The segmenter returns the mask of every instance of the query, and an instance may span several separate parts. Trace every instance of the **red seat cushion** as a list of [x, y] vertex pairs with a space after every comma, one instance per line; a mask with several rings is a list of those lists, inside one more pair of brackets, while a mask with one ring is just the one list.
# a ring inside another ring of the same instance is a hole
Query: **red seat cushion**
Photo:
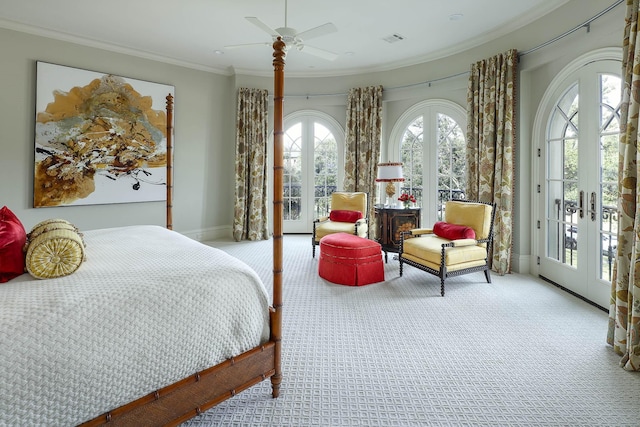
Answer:
[[476, 235], [474, 229], [470, 227], [464, 225], [460, 225], [448, 223], [443, 221], [439, 221], [434, 224], [433, 231], [437, 236], [450, 240], [465, 239], [475, 239]]
[[0, 211], [0, 283], [6, 282], [24, 273], [25, 267], [25, 255], [23, 250], [26, 240], [26, 232], [22, 224], [12, 211], [5, 206]]
[[321, 250], [333, 256], [351, 259], [358, 259], [369, 256], [381, 254], [381, 246], [378, 242], [347, 233], [334, 233], [324, 237], [320, 240]]
[[345, 222], [354, 223], [358, 220], [363, 218], [363, 214], [359, 211], [345, 210], [332, 210], [329, 217], [331, 221], [340, 222]]

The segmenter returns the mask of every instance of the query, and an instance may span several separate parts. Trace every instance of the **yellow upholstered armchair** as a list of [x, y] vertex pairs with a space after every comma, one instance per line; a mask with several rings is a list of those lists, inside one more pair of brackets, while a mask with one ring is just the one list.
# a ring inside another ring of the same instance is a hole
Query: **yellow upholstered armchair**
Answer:
[[491, 284], [489, 257], [493, 235], [493, 226], [495, 214], [495, 204], [470, 201], [449, 201], [445, 203], [444, 214], [444, 221], [437, 222], [433, 228], [426, 228], [410, 230], [402, 233], [399, 253], [400, 277], [403, 273], [403, 264], [406, 263], [427, 272], [440, 277], [441, 287], [441, 295], [444, 296], [444, 282], [447, 277], [475, 272], [484, 271], [487, 282]]
[[363, 192], [335, 192], [331, 194], [330, 211], [330, 215], [314, 220], [313, 224], [312, 247], [312, 256], [315, 257], [315, 250], [322, 237], [330, 234], [342, 232], [353, 234], [357, 236], [367, 238], [368, 236], [368, 223], [367, 219], [368, 205], [368, 200], [367, 193]]

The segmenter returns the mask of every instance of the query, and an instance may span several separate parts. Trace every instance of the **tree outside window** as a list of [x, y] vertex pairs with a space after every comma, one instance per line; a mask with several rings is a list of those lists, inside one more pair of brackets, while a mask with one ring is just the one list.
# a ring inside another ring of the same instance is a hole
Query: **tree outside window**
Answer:
[[[446, 114], [438, 113], [436, 122], [437, 126], [433, 137], [437, 142], [436, 155], [437, 179], [437, 218], [442, 220], [443, 205], [448, 199], [465, 199], [466, 181], [466, 165], [465, 156], [466, 144], [463, 130], [455, 120]], [[418, 206], [425, 206], [426, 200], [423, 200], [424, 165], [425, 158], [424, 154], [427, 149], [424, 139], [424, 116], [420, 115], [405, 130], [400, 148], [401, 160], [403, 164], [403, 173], [405, 181], [401, 187], [402, 192], [412, 194], [416, 197]]]

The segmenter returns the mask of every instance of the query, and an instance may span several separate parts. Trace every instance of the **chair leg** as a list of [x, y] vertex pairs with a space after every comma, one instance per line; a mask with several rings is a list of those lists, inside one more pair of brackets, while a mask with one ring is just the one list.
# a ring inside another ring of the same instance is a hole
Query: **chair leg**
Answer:
[[316, 220], [314, 220], [313, 224], [312, 237], [311, 235], [312, 251], [312, 258], [315, 258], [316, 236]]
[[484, 272], [486, 279], [488, 283], [491, 283], [490, 269], [487, 268]]
[[401, 278], [403, 274], [403, 262], [401, 256], [399, 259], [399, 272]]
[[441, 296], [444, 297], [445, 293], [444, 281], [444, 277], [441, 277]]

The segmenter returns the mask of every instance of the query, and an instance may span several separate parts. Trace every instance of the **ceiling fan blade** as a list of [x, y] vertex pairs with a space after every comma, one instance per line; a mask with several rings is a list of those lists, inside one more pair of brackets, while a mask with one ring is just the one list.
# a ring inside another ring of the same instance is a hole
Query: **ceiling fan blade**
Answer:
[[229, 45], [223, 47], [226, 49], [230, 49], [246, 47], [259, 46], [271, 46], [271, 43], [265, 42], [261, 42], [257, 43], [251, 43], [243, 44]]
[[329, 51], [314, 47], [306, 45], [299, 47], [300, 51], [331, 61], [333, 61], [337, 59], [339, 55], [335, 53]]
[[303, 40], [307, 40], [338, 31], [336, 27], [333, 23], [326, 23], [320, 26], [301, 32], [296, 35]]
[[278, 37], [280, 34], [268, 26], [256, 17], [246, 17], [244, 18], [273, 37]]

